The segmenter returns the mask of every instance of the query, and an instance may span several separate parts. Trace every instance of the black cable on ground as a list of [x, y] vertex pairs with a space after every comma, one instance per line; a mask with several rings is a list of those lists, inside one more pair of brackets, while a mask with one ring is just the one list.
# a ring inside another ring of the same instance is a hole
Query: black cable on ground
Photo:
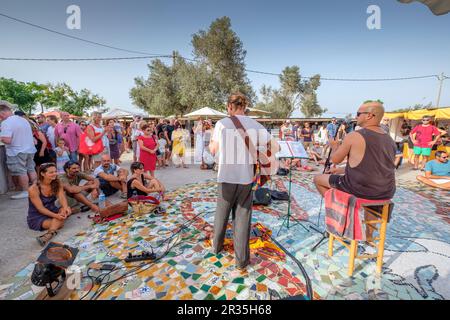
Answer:
[[313, 292], [312, 288], [311, 281], [306, 271], [300, 261], [294, 256], [279, 242], [271, 236], [270, 235], [271, 240], [284, 251], [286, 255], [287, 255], [296, 263], [304, 277], [306, 282], [305, 286], [306, 286], [307, 295], [310, 300], [313, 300]]

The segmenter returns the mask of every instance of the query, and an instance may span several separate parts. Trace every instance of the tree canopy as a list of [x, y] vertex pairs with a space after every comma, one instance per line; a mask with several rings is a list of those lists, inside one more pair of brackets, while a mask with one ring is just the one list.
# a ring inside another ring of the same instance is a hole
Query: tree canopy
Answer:
[[87, 89], [83, 89], [78, 92], [74, 90], [68, 85], [64, 83], [54, 85], [50, 84], [39, 84], [35, 82], [27, 83], [18, 81], [11, 79], [0, 78], [0, 99], [5, 100], [17, 105], [22, 110], [30, 114], [39, 106], [43, 112], [45, 108], [49, 108], [54, 107], [62, 111], [66, 111], [74, 115], [81, 116], [87, 111], [98, 106], [104, 106], [106, 102], [104, 98], [92, 93]]
[[312, 117], [319, 116], [326, 112], [326, 109], [322, 109], [318, 103], [317, 98], [316, 91], [320, 85], [320, 75], [316, 75], [310, 79], [302, 80], [299, 66], [287, 66], [282, 72], [279, 78], [280, 82], [280, 89], [275, 89], [263, 85], [260, 91], [261, 98], [256, 107], [271, 112], [273, 117], [282, 118], [288, 118], [293, 112], [297, 108], [302, 112], [305, 117]]
[[34, 82], [30, 83], [21, 82], [11, 79], [7, 79], [2, 77], [0, 80], [0, 99], [5, 100], [11, 103], [16, 105], [25, 112], [31, 114], [36, 104], [43, 96], [43, 92], [47, 89], [47, 85], [40, 85]]
[[141, 77], [135, 79], [135, 87], [131, 89], [130, 96], [136, 105], [150, 113], [164, 115], [181, 115], [206, 106], [221, 110], [225, 108], [225, 103], [230, 93], [239, 91], [254, 99], [255, 95], [246, 74], [244, 61], [246, 53], [240, 39], [231, 28], [231, 22], [227, 16], [214, 21], [207, 31], [201, 30], [193, 35], [191, 43], [193, 47], [195, 58], [193, 62], [187, 61], [175, 52], [173, 65], [168, 65], [158, 59], [152, 61], [149, 65], [149, 75], [147, 79]]

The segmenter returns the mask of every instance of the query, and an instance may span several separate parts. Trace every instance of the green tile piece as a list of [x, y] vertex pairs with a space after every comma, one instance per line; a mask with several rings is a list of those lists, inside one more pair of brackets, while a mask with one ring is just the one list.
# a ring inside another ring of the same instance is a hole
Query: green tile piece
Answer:
[[143, 240], [143, 238], [142, 237], [138, 237], [133, 239], [135, 240], [133, 241], [138, 242]]
[[220, 268], [223, 266], [220, 261], [218, 261], [214, 263], [214, 265]]
[[201, 274], [193, 274], [192, 277], [194, 281], [195, 279], [195, 281], [199, 279], [201, 276]]
[[181, 272], [181, 276], [185, 279], [189, 278], [191, 275], [191, 274], [185, 272]]
[[205, 257], [205, 259], [207, 259], [215, 255], [211, 253], [208, 253]]
[[244, 282], [244, 278], [240, 277], [236, 278], [232, 281], [232, 283], [236, 283], [243, 284]]
[[212, 294], [208, 294], [205, 298], [205, 300], [215, 300], [213, 295]]
[[200, 290], [198, 289], [197, 288], [193, 286], [189, 286], [189, 290], [190, 290], [192, 294], [194, 294]]
[[238, 287], [236, 292], [239, 294], [240, 292], [246, 288], [244, 285], [239, 285], [239, 287]]
[[265, 280], [266, 278], [266, 276], [264, 275], [262, 275], [257, 278], [256, 279], [257, 282], [261, 282]]
[[200, 289], [206, 292], [208, 292], [211, 287], [212, 286], [207, 285], [203, 284], [205, 285], [202, 285]]
[[225, 293], [224, 295], [220, 296], [217, 300], [227, 300]]
[[168, 260], [170, 261], [166, 262], [172, 266], [174, 266], [178, 263], [177, 262], [173, 260]]

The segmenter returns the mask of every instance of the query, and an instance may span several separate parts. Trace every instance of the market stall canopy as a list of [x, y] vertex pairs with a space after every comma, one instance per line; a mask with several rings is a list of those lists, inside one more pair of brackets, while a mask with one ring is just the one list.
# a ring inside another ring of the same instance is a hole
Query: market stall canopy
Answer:
[[[60, 116], [60, 112], [62, 111], [50, 111], [52, 112], [48, 112], [44, 113], [44, 116], [47, 117], [51, 115], [55, 116], [59, 119], [61, 118]], [[73, 115], [70, 114], [70, 118], [72, 119], [76, 119], [80, 117]]]
[[405, 119], [412, 120], [420, 120], [425, 116], [435, 117], [437, 110], [438, 109], [431, 110], [425, 109], [421, 109], [419, 110], [415, 110], [405, 113]]
[[450, 119], [450, 107], [444, 107], [446, 108], [432, 109], [425, 109], [413, 110], [406, 112], [386, 112], [384, 117], [391, 119], [402, 118], [409, 120], [420, 120], [423, 116], [427, 115], [428, 116], [433, 117], [437, 120], [443, 120]]
[[184, 117], [193, 118], [199, 118], [203, 117], [210, 118], [222, 118], [227, 117], [227, 114], [221, 112], [214, 109], [208, 107], [204, 107], [204, 108], [197, 110], [188, 114], [184, 115]]
[[404, 112], [386, 112], [384, 115], [384, 117], [390, 119], [402, 118], [406, 115], [405, 114]]
[[416, 1], [424, 4], [436, 15], [442, 15], [447, 14], [450, 10], [450, 1], [446, 0], [398, 0], [399, 2], [404, 3], [411, 3]]
[[134, 113], [131, 112], [123, 109], [117, 108], [116, 108], [102, 115], [104, 119], [115, 118], [133, 118], [134, 114]]
[[247, 115], [250, 116], [270, 116], [271, 114], [271, 112], [254, 108], [247, 107], [249, 108], [245, 109], [247, 110]]
[[450, 107], [446, 107], [448, 108], [441, 108], [437, 110], [435, 117], [435, 119], [440, 120], [450, 120]]

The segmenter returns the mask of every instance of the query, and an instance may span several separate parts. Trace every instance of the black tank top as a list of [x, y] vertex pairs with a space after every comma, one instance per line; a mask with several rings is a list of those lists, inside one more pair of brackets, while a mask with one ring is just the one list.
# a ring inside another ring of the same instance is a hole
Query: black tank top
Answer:
[[380, 200], [391, 199], [394, 195], [396, 190], [395, 179], [395, 167], [394, 163], [396, 150], [396, 146], [394, 140], [387, 134], [375, 132], [364, 128], [357, 131], [364, 138], [366, 146], [363, 158], [359, 165], [354, 168], [347, 164], [345, 171], [345, 175], [342, 181], [343, 186], [352, 194], [360, 198], [371, 200]]
[[[127, 195], [128, 199], [132, 198], [135, 191], [137, 195], [147, 196], [147, 193], [136, 188], [132, 188], [132, 182], [137, 178], [131, 178], [127, 183]], [[143, 176], [141, 176], [142, 184], [145, 185], [145, 181]]]

